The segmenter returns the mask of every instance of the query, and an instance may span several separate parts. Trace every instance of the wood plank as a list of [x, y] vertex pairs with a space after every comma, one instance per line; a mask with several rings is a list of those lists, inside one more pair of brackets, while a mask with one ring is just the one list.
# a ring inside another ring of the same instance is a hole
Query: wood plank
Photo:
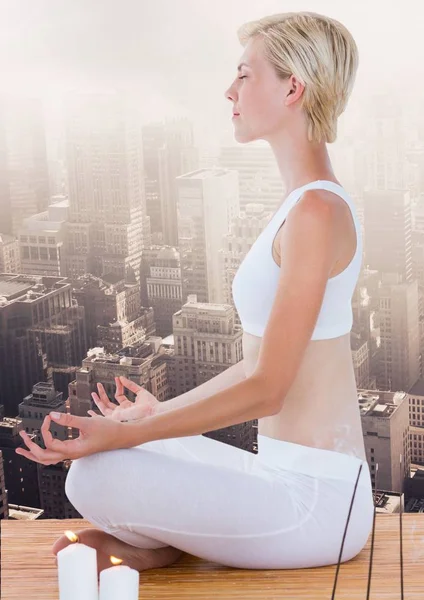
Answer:
[[[140, 573], [140, 600], [180, 600], [190, 598], [209, 599], [215, 596], [227, 599], [273, 599], [330, 600], [337, 566], [330, 566], [308, 569], [276, 570], [253, 570], [229, 568], [185, 554], [175, 564], [164, 568], [147, 570]], [[57, 568], [51, 549], [54, 542], [67, 529], [76, 530], [94, 525], [83, 519], [43, 520], [28, 521], [0, 520], [2, 549], [1, 579], [2, 583], [2, 600], [58, 600]], [[399, 514], [377, 514], [370, 600], [400, 600]], [[404, 599], [409, 600], [424, 598], [424, 513], [404, 513], [403, 521]], [[336, 600], [366, 600], [371, 540], [371, 534], [367, 545], [361, 553], [351, 561], [342, 564], [339, 571]]]

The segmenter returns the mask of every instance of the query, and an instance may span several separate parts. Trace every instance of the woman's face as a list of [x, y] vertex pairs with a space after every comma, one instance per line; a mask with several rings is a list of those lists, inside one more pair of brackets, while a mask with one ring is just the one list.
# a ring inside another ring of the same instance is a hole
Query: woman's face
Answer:
[[[263, 38], [259, 37], [250, 38], [239, 63], [246, 63], [250, 66], [241, 66], [233, 83], [225, 92], [225, 96], [233, 103], [232, 112], [241, 113], [233, 119], [236, 140], [243, 143], [261, 139], [268, 140], [277, 133], [285, 129], [289, 117], [294, 117], [291, 104], [300, 96], [299, 86], [304, 88], [293, 76], [285, 80], [279, 79], [273, 67], [265, 57], [262, 51]], [[295, 88], [296, 92], [292, 91], [293, 81], [296, 83]]]

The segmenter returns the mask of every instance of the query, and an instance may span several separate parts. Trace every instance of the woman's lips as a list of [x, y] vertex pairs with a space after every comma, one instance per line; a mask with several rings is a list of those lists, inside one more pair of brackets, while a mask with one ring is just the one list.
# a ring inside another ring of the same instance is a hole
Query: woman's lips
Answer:
[[239, 116], [239, 113], [233, 113], [233, 118], [232, 116], [233, 119]]

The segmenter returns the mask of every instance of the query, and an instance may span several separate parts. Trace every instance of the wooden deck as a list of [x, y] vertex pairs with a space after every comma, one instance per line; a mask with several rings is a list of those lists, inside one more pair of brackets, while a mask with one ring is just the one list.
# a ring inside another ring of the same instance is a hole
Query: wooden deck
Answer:
[[[210, 599], [215, 597], [226, 599], [274, 599], [331, 600], [336, 566], [291, 570], [251, 570], [228, 568], [185, 554], [173, 566], [140, 572], [140, 600], [154, 600]], [[89, 522], [79, 519], [63, 520], [41, 520], [29, 521], [1, 520], [1, 600], [58, 600], [57, 569], [51, 547], [54, 542], [66, 529], [75, 530], [92, 526]], [[400, 573], [399, 514], [377, 514], [370, 600], [401, 600]], [[424, 515], [415, 513], [403, 514], [403, 540], [404, 600], [424, 599]], [[342, 564], [339, 571], [336, 600], [366, 600], [371, 540], [371, 535], [363, 551], [351, 561]]]

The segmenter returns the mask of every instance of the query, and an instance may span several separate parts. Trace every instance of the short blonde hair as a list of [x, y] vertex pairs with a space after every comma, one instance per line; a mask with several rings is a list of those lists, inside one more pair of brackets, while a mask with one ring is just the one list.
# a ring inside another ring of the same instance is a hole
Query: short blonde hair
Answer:
[[345, 109], [354, 84], [359, 60], [357, 46], [350, 32], [339, 21], [317, 13], [303, 11], [270, 15], [257, 20], [245, 23], [236, 31], [240, 42], [244, 47], [250, 38], [258, 35], [263, 38], [265, 55], [275, 69], [281, 79], [289, 78], [293, 74], [305, 87], [301, 100], [301, 107], [305, 110], [308, 126], [308, 140], [320, 142], [323, 138], [327, 143], [333, 143], [337, 137], [337, 119]]

